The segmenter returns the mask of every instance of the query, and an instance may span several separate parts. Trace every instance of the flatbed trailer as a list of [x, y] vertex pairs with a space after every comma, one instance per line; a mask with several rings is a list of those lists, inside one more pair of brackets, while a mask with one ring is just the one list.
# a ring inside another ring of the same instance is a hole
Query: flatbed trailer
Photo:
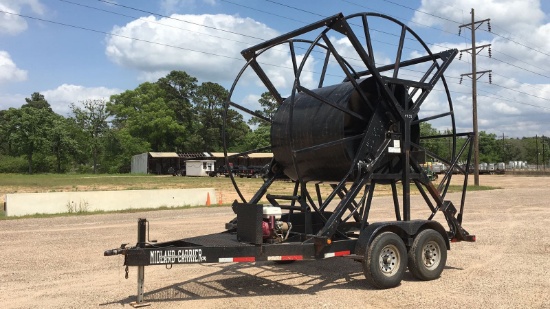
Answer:
[[[283, 243], [255, 243], [243, 241], [236, 232], [224, 232], [159, 243], [145, 241], [145, 233], [148, 223], [147, 219], [138, 219], [138, 233], [139, 241], [135, 247], [114, 249], [105, 251], [105, 256], [124, 254], [125, 259], [124, 264], [129, 266], [171, 265], [176, 264], [209, 263], [255, 262], [266, 261], [290, 261], [313, 260], [345, 256], [360, 261], [365, 258], [364, 252], [356, 252], [357, 243], [362, 234], [362, 242], [368, 241], [367, 235], [372, 236], [383, 231], [402, 229], [401, 234], [416, 235], [420, 229], [433, 229], [444, 235], [445, 230], [438, 222], [427, 220], [414, 220], [407, 222], [397, 223], [393, 221], [374, 223], [361, 234], [359, 228], [351, 229], [347, 234], [349, 238], [330, 241], [330, 245], [315, 243], [319, 241], [314, 238], [303, 239], [303, 234], [299, 233], [289, 238]], [[446, 238], [446, 248], [450, 250], [450, 243]], [[409, 246], [413, 244], [413, 237], [410, 235]], [[470, 242], [476, 240], [469, 237]], [[250, 205], [241, 205], [245, 208]]]
[[[126, 267], [137, 266], [138, 292], [135, 306], [143, 305], [144, 266], [198, 263], [251, 262], [272, 261], [279, 263], [340, 257], [347, 257], [360, 262], [368, 283], [377, 288], [392, 288], [399, 285], [407, 268], [418, 280], [434, 280], [440, 277], [452, 242], [477, 240], [462, 227], [469, 170], [460, 166], [466, 156], [466, 166], [470, 166], [473, 133], [457, 133], [451, 97], [443, 73], [458, 53], [456, 49], [432, 53], [426, 44], [408, 26], [391, 17], [376, 13], [360, 13], [347, 16], [337, 14], [241, 51], [246, 63], [236, 78], [224, 107], [224, 130], [223, 139], [226, 167], [232, 157], [272, 150], [273, 158], [258, 190], [250, 197], [245, 197], [238, 184], [239, 177], [230, 172], [229, 176], [240, 199], [231, 204], [236, 217], [227, 223], [223, 232], [164, 242], [148, 241], [148, 220], [138, 219], [138, 240], [135, 246], [124, 245], [104, 252], [106, 256], [123, 254]], [[265, 122], [271, 126], [271, 145], [230, 155], [226, 131], [231, 112], [239, 111]], [[249, 84], [247, 71], [252, 69], [278, 106], [271, 118], [236, 103], [232, 99], [238, 85]], [[370, 38], [369, 21], [397, 24], [399, 41], [394, 64], [375, 65], [375, 49]], [[292, 91], [285, 99], [265, 68], [264, 55], [287, 49], [293, 82]], [[371, 222], [369, 217], [375, 190], [381, 185], [390, 186], [395, 221]], [[428, 114], [419, 113], [423, 103], [436, 85], [440, 85], [446, 95], [446, 110]], [[450, 167], [439, 178], [437, 184], [430, 180], [422, 166], [427, 156]], [[430, 213], [426, 219], [413, 219], [411, 212], [411, 189], [414, 185]], [[446, 196], [455, 171], [464, 175], [460, 202], [455, 206]], [[314, 51], [322, 55], [319, 80], [311, 87], [306, 65]], [[421, 134], [421, 123], [448, 122], [448, 133], [426, 136]], [[449, 140], [450, 153], [445, 157], [432, 152], [425, 144], [438, 139]], [[424, 55], [404, 60], [403, 48], [411, 39], [422, 47]], [[286, 193], [271, 193], [271, 186], [280, 179], [291, 180], [295, 186]], [[328, 73], [331, 63], [345, 76], [342, 82], [327, 86], [323, 84], [335, 75]], [[416, 78], [405, 78], [398, 72], [411, 67], [421, 74]], [[344, 56], [351, 48], [355, 52], [354, 65]], [[439, 212], [443, 215], [447, 227], [433, 219]], [[297, 45], [305, 45], [305, 54], [296, 56]], [[330, 193], [321, 193], [321, 183], [329, 184]], [[349, 49], [340, 52], [337, 45], [347, 41]]]

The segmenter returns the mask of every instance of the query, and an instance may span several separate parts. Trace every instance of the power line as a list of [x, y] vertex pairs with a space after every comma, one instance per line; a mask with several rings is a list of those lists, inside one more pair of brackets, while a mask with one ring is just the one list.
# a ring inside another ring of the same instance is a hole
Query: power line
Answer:
[[[2, 13], [40, 21], [81, 30], [112, 36], [138, 41], [161, 46], [194, 52], [236, 60], [242, 60], [241, 58], [228, 56], [224, 55], [192, 49], [174, 45], [151, 41], [107, 32], [88, 28], [45, 19], [41, 18], [8, 12], [0, 10]], [[510, 100], [493, 94], [496, 98], [514, 103], [522, 104], [538, 108], [547, 109], [547, 107]], [[550, 100], [550, 99], [545, 98], [533, 95], [507, 87], [499, 85], [495, 86], [511, 91], [534, 97], [539, 99]], [[268, 63], [262, 63], [260, 64], [292, 70], [292, 68]], [[98, 10], [127, 17], [135, 18], [135, 17], [117, 13], [110, 11], [99, 9]], [[404, 70], [413, 72], [424, 73], [424, 72], [406, 68], [401, 68]], [[458, 77], [449, 76], [445, 76], [446, 79], [458, 79]], [[328, 75], [342, 78], [345, 76], [330, 74]], [[76, 4], [66, 0], [59, 0], [67, 3]], [[455, 91], [449, 91], [452, 93], [462, 93]], [[320, 74], [317, 72], [311, 72], [315, 74]], [[170, 26], [160, 23], [159, 24], [166, 26]], [[386, 43], [387, 44], [395, 46], [394, 44]], [[98, 0], [98, 1], [105, 2], [105, 1]], [[86, 7], [91, 8], [93, 7], [83, 6]]]
[[[301, 9], [288, 5], [279, 3], [275, 1], [271, 0], [263, 0], [269, 2], [283, 6], [303, 12], [309, 13], [317, 16], [326, 17], [320, 14], [309, 11]], [[494, 96], [489, 98], [496, 98], [511, 102], [530, 106], [545, 109], [550, 109], [550, 108], [527, 103], [510, 100], [505, 98], [501, 96], [494, 95]], [[417, 10], [416, 11], [446, 20], [451, 21], [455, 23], [460, 23], [455, 21]], [[506, 87], [498, 85], [497, 86], [511, 91], [515, 91], [521, 93], [529, 95], [529, 94]], [[387, 0], [383, 0], [400, 6], [404, 6]], [[395, 34], [388, 33], [383, 31], [379, 31], [386, 34], [394, 35]], [[421, 72], [413, 70], [403, 68], [406, 70], [416, 72]], [[530, 95], [542, 99], [548, 100], [548, 99], [532, 95]], [[523, 69], [523, 68], [507, 63], [508, 64], [518, 68]], [[506, 62], [499, 59], [494, 59], [501, 62], [506, 63]], [[349, 1], [343, 0], [342, 1], [354, 4], [356, 4]], [[390, 45], [397, 46], [397, 45], [389, 43], [383, 42]], [[536, 74], [538, 73], [527, 70], [525, 70]], [[446, 32], [440, 29], [434, 28], [434, 29]], [[429, 43], [435, 46], [438, 44]], [[484, 97], [490, 97], [488, 96], [481, 96]], [[542, 75], [540, 75], [546, 77], [548, 76]], [[486, 91], [481, 90], [485, 93]], [[449, 91], [452, 92], [457, 92], [455, 91]], [[362, 6], [357, 4], [355, 5]], [[223, 0], [221, 1], [227, 1]], [[444, 46], [438, 45], [444, 47]]]
[[460, 22], [447, 18], [443, 17], [430, 13], [426, 12], [416, 9], [409, 7], [405, 5], [388, 0], [382, 0], [384, 1], [401, 7], [405, 8], [421, 13], [434, 17], [440, 19], [452, 22], [457, 24], [461, 24]]
[[[506, 37], [500, 34], [493, 32], [490, 33], [494, 34], [494, 35], [504, 39], [512, 42], [528, 49], [544, 55], [546, 56], [550, 56], [550, 54], [537, 49], [529, 46], [514, 39]], [[485, 31], [487, 30], [483, 30], [481, 31]]]
[[524, 64], [528, 65], [534, 68], [540, 69], [540, 67], [534, 65], [520, 59], [510, 55], [501, 51], [497, 51], [497, 53], [501, 54], [507, 57], [514, 59], [515, 61], [520, 62]]
[[[433, 14], [416, 9], [388, 0], [383, 0], [386, 2], [418, 12], [432, 16], [438, 18], [455, 23], [459, 23], [459, 22], [446, 18]], [[550, 78], [550, 76], [539, 73], [522, 67], [517, 65], [512, 64], [497, 58], [491, 57], [496, 61], [502, 62], [514, 67], [543, 77]], [[520, 45], [538, 52], [540, 51], [510, 39], [511, 41]], [[423, 26], [429, 27], [436, 30], [444, 32], [451, 33], [447, 31], [426, 25], [416, 23]], [[535, 67], [533, 65], [509, 55], [508, 56], [518, 61], [523, 63]], [[482, 29], [480, 30], [488, 32], [505, 39], [507, 38], [488, 30]], [[347, 0], [341, 0], [345, 2], [354, 4], [361, 7], [368, 8], [362, 5], [356, 4]], [[428, 43], [437, 46], [444, 47], [444, 46], [431, 43]], [[550, 55], [543, 52], [540, 53], [547, 55]], [[501, 52], [499, 53], [503, 54], [507, 54]], [[412, 21], [410, 22], [417, 23]]]
[[[544, 91], [548, 89], [550, 89], [548, 84], [533, 84], [521, 83], [517, 86], [520, 87], [527, 87], [533, 90], [539, 92]], [[510, 79], [507, 77], [503, 76], [499, 74], [495, 74], [493, 75], [502, 76], [503, 78]], [[550, 100], [549, 98], [544, 98], [549, 100]], [[544, 89], [545, 88], [547, 89]]]
[[[264, 0], [264, 1], [288, 8], [320, 17], [327, 17], [324, 15], [307, 10], [299, 8], [272, 0]], [[226, 0], [221, 0], [229, 3], [271, 15], [303, 23], [304, 22], [279, 15], [273, 13], [242, 5]], [[414, 9], [388, 0], [384, 0], [384, 1], [416, 11], [444, 20], [459, 24], [459, 22], [433, 14]], [[550, 78], [550, 77], [543, 75], [506, 62], [499, 59], [494, 59], [496, 60], [526, 71], [546, 77]], [[512, 91], [532, 96], [541, 99], [548, 100], [548, 99], [528, 94], [524, 92], [499, 85], [496, 86]], [[133, 9], [151, 14], [168, 18], [172, 18], [156, 13], [133, 8], [126, 6], [121, 6], [126, 8]], [[398, 35], [377, 29], [371, 28], [371, 30], [397, 37]], [[435, 43], [425, 42], [431, 45], [446, 48], [450, 48], [448, 46], [444, 46]], [[398, 46], [398, 45], [382, 41], [377, 41], [381, 43], [393, 46]], [[546, 107], [524, 103], [527, 105], [546, 109]], [[441, 29], [430, 27], [436, 30], [447, 32]], [[515, 102], [521, 104], [523, 103], [520, 102], [508, 100], [507, 101]], [[109, 1], [99, 0], [98, 1], [110, 3]], [[404, 47], [406, 49], [410, 49], [414, 51], [418, 51], [413, 49]], [[345, 2], [352, 3], [348, 1], [342, 0]], [[416, 71], [409, 69], [405, 69], [411, 71]], [[445, 77], [449, 79], [454, 77]], [[234, 34], [238, 34], [235, 31]], [[503, 99], [505, 98], [501, 97], [499, 98]], [[213, 28], [219, 30], [221, 29]], [[198, 24], [196, 25], [203, 26]]]
[[176, 20], [182, 22], [199, 26], [223, 32], [237, 35], [251, 38], [255, 39], [264, 40], [263, 38], [260, 38], [224, 29], [217, 28], [215, 27], [197, 23], [181, 19], [176, 18], [158, 13], [153, 12], [132, 7], [105, 0], [97, 0], [97, 1], [124, 8], [131, 10], [137, 11], [173, 20]]
[[519, 93], [525, 95], [540, 99], [550, 102], [550, 99], [542, 97], [518, 90], [512, 89], [508, 87], [493, 83], [492, 84], [492, 85], [503, 89], [507, 89], [507, 90]]
[[[265, 39], [248, 35], [233, 31], [231, 31], [214, 27], [188, 21], [154, 12], [149, 11], [125, 5], [116, 4], [116, 3], [105, 0], [97, 0], [97, 1], [110, 4], [128, 9], [158, 16], [165, 18], [183, 22], [215, 30], [232, 33], [233, 34], [253, 38], [258, 40], [265, 41]], [[270, 0], [263, 0], [276, 4], [312, 14], [318, 16], [327, 17], [316, 13], [304, 10]], [[242, 5], [226, 0], [221, 0], [223, 1], [240, 6], [265, 13], [275, 16], [281, 17], [282, 16], [273, 13]], [[375, 39], [371, 39], [372, 41], [392, 46], [399, 46], [396, 44]], [[398, 37], [398, 35], [377, 29], [371, 28], [371, 30], [393, 36]], [[240, 41], [227, 39], [229, 38], [213, 36], [214, 37], [246, 44], [248, 43]], [[102, 9], [98, 10], [124, 16], [128, 16], [126, 15]], [[204, 33], [175, 27], [175, 28], [184, 30], [203, 34]], [[66, 0], [58, 0], [77, 5], [79, 4]], [[418, 50], [407, 47], [403, 47], [406, 49], [419, 52]], [[171, 27], [173, 26], [162, 24], [164, 23], [152, 22], [154, 23]], [[80, 5], [92, 9], [96, 9], [96, 8], [83, 5]], [[305, 49], [301, 47], [296, 47], [299, 49]], [[315, 50], [314, 53], [321, 53]], [[359, 60], [357, 59], [349, 58], [353, 60]], [[212, 35], [205, 34], [205, 35], [212, 36]], [[304, 22], [298, 21], [304, 23]]]
[[[203, 32], [200, 32], [170, 25], [163, 23], [158, 22], [149, 20], [147, 20], [147, 23], [157, 24], [162, 26], [176, 29], [188, 32], [196, 33], [202, 35], [219, 39], [235, 42], [243, 44], [249, 45], [249, 43], [228, 38], [214, 35]], [[129, 18], [134, 19], [140, 19], [143, 17], [137, 16], [133, 16], [120, 13], [108, 10], [90, 6], [83, 4], [74, 2], [67, 0], [59, 0], [59, 1], [82, 7], [89, 9], [95, 10]], [[263, 40], [258, 38], [258, 40]]]
[[491, 57], [483, 55], [478, 55], [480, 56], [488, 58], [498, 62], [500, 62], [516, 68], [533, 74], [550, 79], [550, 76], [548, 75], [542, 74], [525, 68], [508, 62], [494, 57]]
[[[485, 90], [479, 89], [478, 90], [478, 91], [489, 95], [478, 95], [478, 97], [484, 97], [493, 99], [497, 99], [499, 100], [517, 104], [522, 105], [538, 108], [548, 110], [550, 110], [550, 107], [533, 104], [519, 101], [510, 99], [493, 93]], [[471, 92], [463, 92], [454, 90], [450, 90], [448, 91], [452, 94], [471, 95]], [[435, 89], [435, 88], [431, 90], [434, 91], [445, 92], [445, 90], [439, 89]], [[466, 87], [462, 84], [456, 83], [450, 83], [449, 84], [462, 86]]]
[[236, 3], [232, 1], [226, 0], [219, 0], [221, 1], [245, 8], [263, 13], [285, 19], [297, 22], [304, 24], [307, 24], [307, 22], [300, 20], [277, 14], [276, 14], [272, 12], [262, 10], [248, 6], [242, 4]]
[[272, 3], [298, 11], [307, 13], [318, 16], [323, 18], [327, 17], [327, 16], [320, 14], [316, 13], [306, 10], [298, 8], [285, 4], [280, 3], [276, 1], [270, 0], [264, 0], [264, 1]]
[[[373, 11], [374, 12], [381, 13], [394, 17], [394, 18], [403, 20], [406, 19], [395, 15], [389, 14], [385, 12], [379, 11], [375, 9], [347, 0], [341, 0], [344, 2]], [[451, 32], [443, 29], [428, 25], [417, 22], [411, 20], [410, 22], [421, 26], [430, 28], [439, 31], [447, 33], [456, 36], [460, 36], [454, 32]]]
[[[512, 42], [516, 44], [524, 47], [528, 49], [547, 56], [550, 56], [550, 54], [529, 46], [523, 43], [495, 32], [483, 29], [480, 30], [483, 31], [488, 32], [490, 33], [501, 38]], [[393, 1], [387, 0], [383, 0], [383, 1], [411, 10], [428, 15], [433, 17], [451, 22], [458, 24], [460, 24], [460, 22], [447, 18], [439, 16], [438, 15], [426, 12], [416, 9], [407, 6]]]
[[[264, 1], [272, 3], [299, 11], [307, 13], [313, 15], [323, 17], [328, 17], [317, 13], [307, 10], [299, 8], [272, 0], [264, 0]], [[369, 31], [370, 30], [391, 36], [398, 37], [399, 37], [399, 35], [382, 30], [374, 28], [369, 28]], [[425, 42], [425, 43], [438, 47], [449, 49], [449, 48], [450, 47], [431, 42]], [[408, 49], [414, 51], [419, 51], [417, 50], [405, 47], [404, 48], [404, 49]], [[406, 40], [411, 40], [415, 41], [411, 38], [407, 37]], [[391, 45], [397, 46], [398, 45], [390, 44]], [[394, 3], [390, 1], [389, 1], [387, 2]], [[103, 0], [98, 0], [101, 1]], [[383, 0], [386, 1], [388, 0]], [[400, 4], [395, 4], [398, 5]], [[425, 13], [428, 14], [430, 13]]]
[[[478, 95], [481, 97], [485, 97], [490, 98], [497, 99], [513, 103], [534, 107], [547, 110], [550, 110], [550, 107], [548, 107], [532, 104], [524, 102], [520, 102], [515, 100], [511, 100], [501, 96], [497, 96], [493, 94], [492, 96], [482, 95]], [[485, 91], [480, 91], [483, 92]]]
[[[263, 0], [265, 1], [289, 8], [299, 11], [322, 17], [326, 17], [320, 14], [306, 10], [298, 8], [271, 0]], [[126, 8], [143, 12], [147, 12], [147, 13], [177, 20], [182, 21], [181, 19], [173, 18], [160, 14], [126, 6], [120, 5]], [[548, 100], [548, 99], [529, 94], [516, 90], [502, 86], [498, 85], [499, 87], [507, 89], [511, 91], [517, 92], [535, 97], [541, 99]], [[537, 74], [536, 72], [533, 72], [498, 59], [495, 60], [508, 64], [517, 68], [525, 70], [532, 73]], [[376, 29], [371, 29], [382, 33], [390, 35], [397, 36], [397, 35]], [[393, 46], [399, 46], [396, 44], [388, 43], [388, 42], [373, 40], [381, 43]], [[268, 12], [263, 12], [268, 14], [281, 17], [279, 15]], [[210, 28], [223, 31], [223, 29], [212, 27], [206, 27]], [[97, 0], [101, 2], [111, 3], [111, 2], [104, 0]], [[227, 0], [221, 0], [227, 2], [234, 4], [236, 4], [232, 2]], [[230, 32], [234, 34], [243, 35], [236, 32]], [[195, 23], [191, 23], [196, 25], [203, 26], [203, 25]], [[247, 7], [254, 10], [259, 11], [258, 9]], [[438, 46], [449, 48], [445, 46], [440, 45]], [[541, 75], [542, 76], [550, 78], [549, 76]], [[384, 1], [393, 3], [393, 2], [385, 0]], [[407, 69], [406, 70], [413, 71], [415, 70]], [[432, 43], [428, 44], [437, 45]], [[454, 78], [452, 77], [445, 77], [448, 78]], [[65, 0], [59, 0], [62, 1], [67, 1]], [[418, 50], [410, 49], [416, 51]]]
[[[234, 60], [238, 60], [243, 61], [243, 59], [241, 58], [224, 55], [217, 54], [215, 53], [197, 50], [192, 49], [174, 45], [157, 42], [149, 40], [132, 37], [118, 34], [111, 33], [99, 30], [89, 28], [55, 21], [16, 13], [8, 12], [0, 9], [0, 13], [3, 13], [11, 15], [44, 22], [66, 27], [87, 31], [106, 35], [110, 36], [119, 37], [127, 39], [151, 44], [161, 46], [182, 50], [199, 53], [212, 56], [216, 56]], [[294, 71], [294, 68], [282, 66], [280, 65], [262, 62], [257, 62], [263, 65], [286, 69]], [[326, 73], [327, 76], [332, 76], [336, 77], [345, 78], [345, 76], [341, 76], [333, 74]], [[303, 70], [303, 72], [313, 73], [316, 74], [321, 74], [318, 72]]]
[[162, 46], [188, 51], [195, 52], [232, 59], [243, 60], [235, 57], [221, 55], [209, 52], [196, 50], [189, 48], [173, 45], [151, 41], [149, 40], [136, 38], [118, 34], [111, 33], [103, 31], [70, 24], [55, 21], [21, 14], [0, 10], [1, 13], [7, 14], [40, 21], [72, 28], [77, 29], [103, 34], [105, 35], [118, 37], [147, 43]]
[[[116, 3], [105, 0], [95, 0], [97, 1], [110, 4], [132, 10], [158, 16], [165, 18], [183, 22], [220, 31], [229, 32], [233, 34], [253, 38], [258, 40], [265, 41], [265, 39], [227, 30], [188, 21], [145, 10], [125, 5], [116, 4]], [[274, 1], [270, 0], [263, 0], [279, 5], [318, 16], [327, 17], [310, 11], [304, 10]], [[223, 0], [222, 1], [244, 7], [275, 16], [282, 17], [280, 15], [250, 7], [234, 3], [233, 1]], [[370, 28], [370, 30], [396, 37], [400, 37], [398, 35], [374, 28]], [[371, 41], [392, 46], [399, 46], [396, 44], [375, 39], [371, 39]], [[102, 9], [98, 9], [102, 11], [124, 16], [128, 16], [126, 15]], [[405, 49], [417, 52], [421, 51], [408, 47], [403, 47]], [[66, 0], [58, 0], [77, 5], [79, 4]], [[154, 23], [171, 27], [162, 23], [154, 22]], [[247, 43], [234, 40], [231, 40], [236, 42], [248, 44]], [[97, 9], [92, 7], [81, 5], [93, 9]], [[437, 44], [427, 42], [430, 44], [437, 46]], [[181, 29], [188, 31], [194, 32], [196, 31]], [[226, 38], [222, 38], [220, 39], [230, 40]], [[357, 59], [349, 58], [353, 60], [359, 60]], [[313, 51], [317, 53], [320, 51]], [[221, 38], [216, 36], [212, 37]], [[444, 46], [440, 47], [449, 48]], [[197, 33], [203, 33], [201, 32], [195, 32]], [[407, 39], [411, 40], [413, 39], [409, 38]], [[174, 27], [180, 29], [182, 28]], [[298, 47], [300, 49], [304, 49], [299, 47]], [[300, 21], [298, 22], [305, 23]]]

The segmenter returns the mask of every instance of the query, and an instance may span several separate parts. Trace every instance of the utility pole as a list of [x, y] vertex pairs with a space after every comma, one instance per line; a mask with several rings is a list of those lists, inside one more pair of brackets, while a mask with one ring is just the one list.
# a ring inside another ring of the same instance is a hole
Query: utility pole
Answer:
[[502, 162], [505, 162], [505, 136], [503, 131], [502, 136], [502, 153], [501, 158]]
[[539, 166], [539, 156], [538, 139], [538, 135], [535, 136], [536, 146], [536, 169], [538, 172]]
[[545, 138], [543, 134], [542, 139], [542, 159], [543, 167], [543, 171], [545, 171], [546, 162], [545, 161]]
[[474, 10], [472, 7], [471, 12], [471, 23], [465, 24], [459, 26], [459, 36], [462, 28], [469, 28], [471, 31], [471, 41], [472, 47], [467, 49], [462, 50], [459, 52], [469, 52], [472, 56], [472, 73], [461, 74], [461, 81], [464, 76], [469, 76], [472, 80], [472, 106], [473, 116], [474, 146], [474, 185], [479, 187], [479, 138], [477, 118], [477, 82], [478, 78], [482, 77], [485, 73], [489, 73], [489, 79], [491, 83], [491, 70], [481, 71], [477, 72], [476, 58], [477, 54], [486, 47], [489, 47], [489, 56], [491, 56], [491, 50], [490, 48], [491, 44], [488, 44], [476, 47], [475, 32], [484, 22], [487, 22], [489, 30], [491, 32], [490, 23], [490, 19], [486, 19], [479, 21], [475, 21]]

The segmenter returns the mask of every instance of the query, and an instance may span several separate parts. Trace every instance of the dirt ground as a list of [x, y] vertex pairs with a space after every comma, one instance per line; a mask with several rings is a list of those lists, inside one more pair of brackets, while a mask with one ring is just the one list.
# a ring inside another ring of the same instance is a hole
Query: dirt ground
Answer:
[[[550, 177], [483, 176], [480, 184], [497, 186], [503, 189], [468, 192], [464, 226], [470, 233], [477, 235], [477, 242], [452, 244], [445, 271], [439, 279], [427, 282], [417, 281], [408, 271], [400, 286], [387, 290], [376, 290], [367, 284], [360, 264], [345, 258], [332, 258], [319, 261], [304, 261], [281, 266], [270, 262], [227, 264], [203, 264], [175, 265], [170, 269], [160, 266], [145, 267], [145, 297], [153, 308], [327, 308], [331, 307], [398, 308], [550, 308]], [[1, 264], [0, 269], [0, 299], [2, 308], [128, 308], [136, 293], [136, 268], [130, 268], [129, 279], [124, 279], [123, 256], [103, 257], [103, 250], [117, 247], [122, 243], [135, 244], [137, 218], [146, 217], [150, 222], [150, 238], [163, 241], [222, 231], [224, 223], [234, 217], [228, 206], [125, 214], [102, 214], [87, 216], [27, 219], [0, 221]], [[391, 197], [374, 197], [372, 215], [381, 218], [392, 215]], [[458, 202], [459, 195], [455, 192], [447, 197]], [[412, 200], [415, 205], [420, 201], [416, 195]], [[413, 217], [422, 211], [413, 208]]]

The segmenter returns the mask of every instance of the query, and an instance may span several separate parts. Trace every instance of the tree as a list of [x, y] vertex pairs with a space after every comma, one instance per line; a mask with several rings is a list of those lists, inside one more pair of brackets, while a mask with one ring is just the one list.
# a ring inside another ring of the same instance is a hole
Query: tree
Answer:
[[15, 126], [15, 118], [19, 117], [17, 110], [18, 109], [12, 108], [8, 110], [1, 110], [0, 113], [0, 154], [9, 155], [11, 156], [15, 154], [14, 148], [12, 143], [12, 139], [10, 137], [16, 129]]
[[[196, 79], [181, 71], [173, 71], [165, 77], [161, 78], [155, 83], [142, 83], [136, 89], [112, 96], [107, 105], [108, 112], [114, 116], [113, 124], [118, 129], [127, 129], [130, 135], [148, 143], [153, 151], [165, 151], [188, 152], [209, 151], [222, 150], [222, 141], [223, 105], [228, 96], [228, 91], [217, 83], [206, 82], [197, 87]], [[242, 118], [237, 112], [229, 111], [228, 134], [232, 145], [239, 144], [249, 130]]]
[[194, 101], [196, 108], [197, 117], [202, 128], [202, 136], [204, 143], [204, 150], [209, 151], [220, 151], [222, 147], [223, 107], [224, 102], [227, 100], [229, 94], [227, 90], [217, 83], [205, 82], [200, 85], [197, 89]]
[[16, 148], [18, 153], [25, 155], [28, 165], [28, 173], [33, 174], [33, 158], [35, 154], [42, 151], [50, 145], [49, 136], [53, 121], [53, 113], [45, 108], [23, 107], [19, 110], [11, 109], [13, 114], [13, 121], [12, 125], [15, 129], [9, 137], [10, 143]]
[[[442, 138], [432, 138], [430, 139], [421, 139], [421, 145], [427, 150], [442, 158], [449, 159], [449, 144], [447, 140]], [[440, 132], [436, 129], [432, 127], [430, 123], [424, 122], [420, 122], [420, 136], [423, 137], [431, 136], [440, 135]]]
[[239, 151], [243, 151], [262, 148], [269, 147], [271, 146], [270, 138], [271, 134], [270, 130], [270, 126], [264, 126], [260, 126], [254, 130], [250, 130], [247, 135], [246, 135], [241, 147], [240, 147]]
[[[189, 75], [183, 71], [171, 71], [167, 76], [159, 79], [156, 83], [163, 92], [163, 98], [167, 107], [174, 113], [174, 117], [178, 124], [184, 127], [187, 132], [186, 137], [190, 137], [193, 135], [200, 134], [200, 127], [196, 123], [196, 114], [193, 108], [192, 102], [194, 98], [197, 87], [197, 79]], [[177, 149], [185, 149], [189, 152], [191, 148], [202, 147], [201, 139], [178, 139], [177, 144]]]
[[515, 161], [519, 161], [522, 157], [521, 153], [524, 148], [521, 141], [522, 140], [510, 138], [512, 139], [505, 139], [500, 141], [500, 147], [502, 147], [501, 154], [501, 160], [504, 162]]
[[22, 108], [30, 107], [38, 109], [42, 109], [46, 110], [50, 112], [53, 112], [50, 105], [46, 100], [44, 96], [38, 92], [35, 92], [31, 94], [31, 98], [25, 98], [26, 104], [22, 105]]
[[58, 115], [56, 115], [53, 119], [50, 138], [52, 151], [56, 160], [56, 172], [60, 174], [63, 170], [62, 166], [69, 161], [70, 157], [75, 157], [75, 154], [79, 152], [78, 142], [75, 133], [77, 129], [74, 119], [68, 119]]
[[105, 147], [102, 160], [103, 163], [102, 168], [102, 172], [113, 173], [128, 173], [131, 169], [131, 157], [136, 154], [147, 152], [150, 150], [150, 146], [148, 142], [132, 136], [126, 127], [121, 129], [113, 129], [108, 132], [105, 137]]
[[82, 102], [82, 107], [78, 107], [74, 103], [70, 105], [74, 116], [75, 122], [85, 134], [86, 140], [84, 141], [92, 155], [93, 163], [93, 173], [95, 174], [97, 170], [98, 161], [102, 146], [101, 142], [104, 135], [109, 129], [107, 122], [106, 102], [103, 100], [86, 100]]
[[156, 83], [164, 92], [164, 98], [168, 107], [175, 112], [177, 121], [181, 123], [187, 122], [189, 125], [193, 120], [192, 101], [194, 97], [197, 86], [197, 79], [189, 75], [183, 71], [171, 71], [167, 76], [159, 79]]
[[496, 139], [496, 135], [491, 133], [489, 134], [484, 131], [479, 131], [479, 154], [480, 162], [487, 162], [487, 163], [499, 161], [500, 157], [500, 152], [499, 145]]
[[31, 98], [25, 98], [26, 103], [19, 109], [11, 109], [3, 116], [10, 120], [7, 126], [9, 135], [8, 140], [9, 148], [13, 148], [17, 154], [21, 154], [25, 156], [28, 164], [28, 173], [33, 174], [33, 159], [36, 154], [41, 152], [45, 153], [49, 145], [49, 135], [55, 114], [52, 110], [49, 103], [45, 100], [44, 96], [37, 92], [31, 94]]
[[120, 94], [111, 96], [110, 100], [107, 104], [107, 111], [114, 116], [114, 124], [117, 129], [127, 129], [130, 135], [146, 142], [150, 145], [152, 151], [182, 151], [187, 137], [188, 131], [184, 123], [177, 120], [177, 113], [170, 108], [165, 98], [165, 91], [156, 83], [151, 83], [147, 82], [140, 84], [135, 90], [128, 90]]
[[[261, 110], [256, 110], [255, 112], [271, 120], [275, 113], [279, 107], [278, 103], [275, 99], [270, 92], [263, 92], [258, 102], [262, 108]], [[250, 118], [249, 124], [254, 125], [265, 125], [269, 126], [270, 124], [265, 121], [260, 119], [256, 117]]]
[[[256, 117], [252, 117], [248, 122], [249, 124], [254, 126], [255, 130], [251, 130], [250, 129], [241, 145], [242, 150], [249, 150], [268, 147], [271, 145], [270, 135], [271, 131], [271, 123]], [[262, 108], [261, 110], [257, 110], [254, 112], [271, 120], [279, 107], [278, 103], [270, 92], [263, 92], [258, 102]]]

